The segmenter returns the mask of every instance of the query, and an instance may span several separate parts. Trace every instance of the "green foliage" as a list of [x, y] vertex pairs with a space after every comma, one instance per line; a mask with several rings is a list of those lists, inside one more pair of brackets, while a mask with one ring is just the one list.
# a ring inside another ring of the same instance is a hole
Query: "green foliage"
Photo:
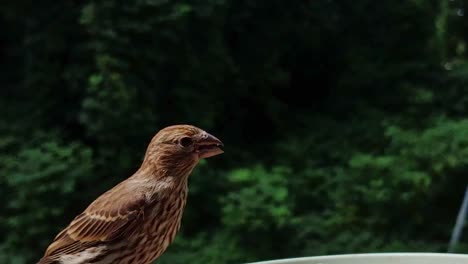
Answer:
[[172, 250], [162, 256], [158, 262], [159, 263], [163, 264], [191, 262], [195, 260], [199, 263], [215, 264], [220, 263], [237, 263], [240, 261], [247, 261], [252, 258], [249, 256], [238, 247], [239, 243], [234, 235], [221, 231], [209, 236], [203, 232], [194, 237], [187, 238], [179, 236], [171, 246]]
[[[33, 246], [46, 246], [42, 238], [53, 232], [58, 232], [58, 227], [53, 225], [58, 223], [60, 217], [72, 206], [73, 196], [78, 196], [78, 184], [88, 177], [92, 176], [92, 151], [78, 143], [63, 144], [47, 138], [41, 138], [42, 142], [22, 148], [14, 155], [2, 157], [0, 165], [2, 178], [3, 188], [6, 192], [4, 199], [4, 207], [1, 213], [9, 217], [0, 219], [1, 230], [9, 230], [0, 245], [3, 257], [14, 254], [17, 248], [27, 248]], [[32, 252], [25, 252], [15, 257], [12, 263], [25, 263], [33, 256]]]
[[[101, 193], [133, 173], [139, 166], [147, 144], [157, 130], [169, 124], [193, 123], [220, 137], [226, 145], [225, 154], [200, 164], [191, 176], [189, 199], [180, 234], [159, 263], [226, 264], [296, 256], [361, 252], [418, 251], [445, 251], [467, 181], [468, 157], [468, 74], [466, 17], [462, 1], [335, 1], [178, 1], [157, 0], [80, 2], [65, 0], [52, 3], [6, 2], [0, 10], [0, 19], [5, 25], [5, 37], [0, 43], [5, 49], [0, 66], [0, 200], [0, 263], [30, 263], [36, 261], [59, 230]], [[467, 253], [468, 241], [465, 235], [458, 250]]]
[[227, 178], [233, 191], [227, 193], [222, 199], [223, 212], [222, 221], [226, 226], [235, 230], [248, 232], [262, 230], [268, 230], [272, 228], [283, 226], [291, 216], [292, 207], [288, 200], [287, 178], [291, 177], [288, 168], [277, 167], [268, 172], [263, 167], [256, 167], [252, 169], [238, 169], [230, 172]]

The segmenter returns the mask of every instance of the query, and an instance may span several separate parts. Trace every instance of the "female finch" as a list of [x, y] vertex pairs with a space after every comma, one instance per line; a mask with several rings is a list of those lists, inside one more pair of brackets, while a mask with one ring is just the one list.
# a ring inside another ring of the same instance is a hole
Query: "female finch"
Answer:
[[189, 176], [199, 160], [223, 153], [221, 149], [222, 143], [219, 139], [196, 127], [188, 125], [175, 125], [163, 129], [154, 136], [148, 147], [141, 167], [130, 177], [103, 194], [90, 204], [88, 208], [74, 219], [64, 230], [59, 233], [47, 249], [43, 257], [37, 264], [57, 263], [70, 264], [98, 263], [102, 264], [151, 263], [161, 255], [173, 240], [179, 228], [187, 196], [187, 181]]

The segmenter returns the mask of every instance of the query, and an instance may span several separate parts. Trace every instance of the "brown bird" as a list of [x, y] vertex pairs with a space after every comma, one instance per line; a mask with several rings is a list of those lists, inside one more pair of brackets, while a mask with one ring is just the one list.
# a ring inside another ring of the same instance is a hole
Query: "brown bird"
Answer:
[[175, 125], [163, 129], [154, 136], [148, 147], [141, 167], [130, 177], [102, 195], [89, 205], [87, 209], [79, 215], [61, 232], [57, 235], [38, 264], [56, 263], [71, 264], [98, 263], [102, 264], [151, 263], [161, 255], [171, 243], [179, 229], [183, 211], [186, 204], [187, 192], [187, 181], [189, 176], [199, 160], [223, 153], [221, 149], [222, 143], [219, 139], [196, 127], [188, 125]]

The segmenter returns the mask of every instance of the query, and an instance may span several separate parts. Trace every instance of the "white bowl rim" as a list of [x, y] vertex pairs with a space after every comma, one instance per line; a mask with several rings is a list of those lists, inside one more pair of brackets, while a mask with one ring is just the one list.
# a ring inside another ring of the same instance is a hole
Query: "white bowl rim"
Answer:
[[451, 260], [462, 260], [467, 261], [463, 263], [468, 263], [468, 254], [442, 253], [426, 253], [428, 252], [420, 253], [413, 252], [411, 253], [402, 252], [400, 253], [371, 253], [349, 254], [328, 255], [320, 256], [308, 257], [290, 258], [273, 260], [256, 262], [248, 263], [249, 264], [276, 264], [289, 263], [293, 264], [305, 261], [320, 261], [345, 259], [366, 259], [366, 260], [374, 258], [380, 259], [381, 258], [392, 257], [408, 259], [422, 258], [435, 258]]

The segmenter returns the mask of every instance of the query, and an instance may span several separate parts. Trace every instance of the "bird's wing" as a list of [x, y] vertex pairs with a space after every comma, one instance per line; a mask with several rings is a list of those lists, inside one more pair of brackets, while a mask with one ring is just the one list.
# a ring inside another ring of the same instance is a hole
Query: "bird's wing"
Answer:
[[119, 190], [118, 192], [111, 190], [100, 197], [96, 200], [81, 214], [76, 217], [65, 230], [58, 234], [54, 241], [48, 248], [43, 259], [55, 260], [64, 255], [71, 254], [82, 251], [82, 250], [98, 243], [112, 240], [123, 235], [130, 234], [143, 218], [144, 211], [147, 201], [143, 193]]

